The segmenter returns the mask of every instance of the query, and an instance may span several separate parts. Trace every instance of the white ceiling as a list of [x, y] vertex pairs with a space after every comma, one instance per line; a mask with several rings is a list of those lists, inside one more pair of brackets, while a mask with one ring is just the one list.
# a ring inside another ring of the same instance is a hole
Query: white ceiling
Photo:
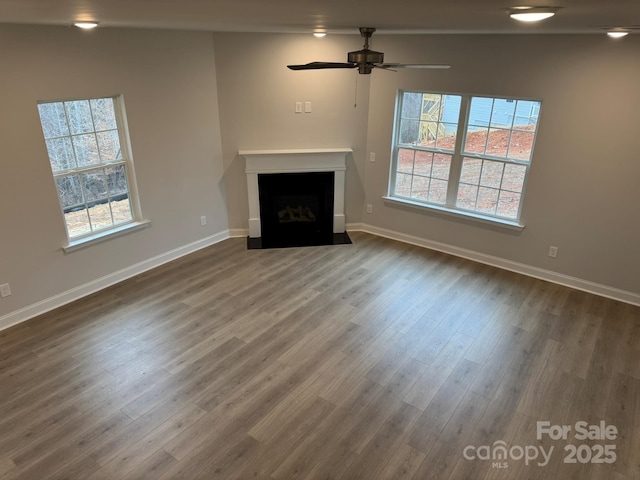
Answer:
[[[130, 27], [222, 31], [261, 32], [309, 32], [316, 28], [325, 28], [331, 33], [357, 32], [357, 26], [373, 26], [383, 33], [598, 33], [601, 26], [640, 26], [640, 0], [531, 0], [527, 1], [509, 0], [0, 0], [0, 23], [67, 25], [79, 20], [96, 20], [104, 27]], [[519, 5], [562, 7], [554, 18], [536, 25], [521, 24], [509, 18], [504, 11], [509, 7]]]

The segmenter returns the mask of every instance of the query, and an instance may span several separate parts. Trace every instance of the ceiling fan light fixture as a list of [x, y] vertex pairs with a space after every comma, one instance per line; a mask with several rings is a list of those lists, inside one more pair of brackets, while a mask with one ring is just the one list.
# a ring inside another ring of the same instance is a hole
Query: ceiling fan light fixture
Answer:
[[628, 35], [629, 31], [624, 30], [620, 29], [614, 29], [607, 32], [607, 36], [611, 37], [612, 38], [621, 38]]
[[532, 23], [541, 21], [549, 18], [555, 15], [558, 10], [558, 7], [535, 7], [522, 6], [518, 7], [513, 7], [507, 11], [510, 17], [521, 22]]
[[88, 30], [96, 28], [98, 26], [98, 22], [90, 22], [84, 21], [86, 22], [76, 22], [75, 21], [74, 26], [79, 27], [77, 28]]

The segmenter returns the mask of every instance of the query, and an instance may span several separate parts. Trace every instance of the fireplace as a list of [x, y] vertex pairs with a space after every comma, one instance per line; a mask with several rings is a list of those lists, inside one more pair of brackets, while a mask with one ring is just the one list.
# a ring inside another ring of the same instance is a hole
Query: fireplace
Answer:
[[264, 248], [345, 243], [351, 243], [345, 230], [344, 199], [346, 156], [353, 151], [349, 149], [318, 149], [310, 150], [242, 151], [238, 153], [245, 157], [249, 202], [249, 248]]
[[333, 198], [334, 172], [258, 174], [262, 243], [262, 248], [308, 245], [318, 245], [330, 243], [333, 235]]

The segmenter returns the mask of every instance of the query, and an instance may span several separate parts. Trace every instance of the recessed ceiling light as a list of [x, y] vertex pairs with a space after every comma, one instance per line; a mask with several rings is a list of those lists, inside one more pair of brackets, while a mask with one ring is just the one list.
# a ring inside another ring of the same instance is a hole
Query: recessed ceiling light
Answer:
[[95, 22], [77, 22], [73, 24], [75, 26], [82, 29], [92, 29], [97, 27], [99, 23]]
[[612, 30], [607, 32], [607, 35], [612, 38], [620, 38], [625, 36], [629, 34], [629, 32], [628, 31], [620, 30]]
[[326, 32], [314, 32], [313, 35], [318, 38], [321, 38], [326, 36]]
[[522, 6], [520, 7], [514, 7], [508, 10], [509, 17], [522, 22], [536, 22], [544, 20], [555, 15], [558, 9], [557, 7], [532, 7]]

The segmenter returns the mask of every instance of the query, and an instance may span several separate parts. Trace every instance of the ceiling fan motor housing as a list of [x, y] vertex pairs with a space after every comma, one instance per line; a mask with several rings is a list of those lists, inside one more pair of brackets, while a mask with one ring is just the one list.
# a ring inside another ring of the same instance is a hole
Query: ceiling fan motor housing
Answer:
[[377, 52], [372, 50], [365, 49], [361, 50], [355, 51], [348, 53], [348, 62], [351, 63], [361, 64], [364, 63], [371, 64], [375, 64], [384, 63], [384, 54], [381, 52]]
[[367, 49], [357, 50], [359, 51], [348, 52], [348, 62], [353, 63], [358, 65], [359, 74], [367, 74], [371, 73], [373, 66], [384, 62], [384, 55], [382, 52], [378, 52]]

